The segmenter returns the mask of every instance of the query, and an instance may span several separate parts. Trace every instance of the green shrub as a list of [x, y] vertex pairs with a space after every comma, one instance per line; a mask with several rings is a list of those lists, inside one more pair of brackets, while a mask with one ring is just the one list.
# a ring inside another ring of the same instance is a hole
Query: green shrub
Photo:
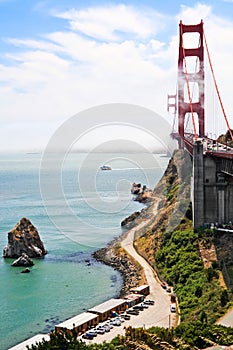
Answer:
[[[163, 239], [160, 249], [155, 256], [156, 266], [161, 275], [169, 284], [173, 285], [178, 296], [179, 303], [181, 314], [181, 320], [192, 321], [199, 319], [201, 313], [206, 313], [209, 322], [215, 322], [217, 315], [228, 302], [228, 294], [221, 289], [218, 280], [219, 271], [217, 262], [213, 262], [211, 267], [204, 269], [203, 263], [200, 257], [198, 246], [199, 233], [187, 229], [185, 230], [179, 230], [165, 233]], [[211, 235], [212, 231], [205, 231], [205, 235]]]

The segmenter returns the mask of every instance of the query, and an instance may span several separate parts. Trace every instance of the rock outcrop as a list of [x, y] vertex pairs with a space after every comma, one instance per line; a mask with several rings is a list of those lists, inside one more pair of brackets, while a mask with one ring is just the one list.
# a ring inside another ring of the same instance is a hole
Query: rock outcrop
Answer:
[[131, 289], [136, 287], [140, 284], [144, 284], [146, 282], [142, 278], [142, 273], [140, 265], [137, 265], [134, 260], [129, 257], [125, 252], [120, 249], [116, 240], [111, 242], [106, 248], [102, 248], [98, 250], [93, 253], [93, 257], [98, 261], [102, 262], [112, 267], [116, 270], [120, 272], [123, 278], [123, 285], [121, 289], [120, 296], [124, 296], [129, 293], [130, 293]]
[[4, 248], [3, 253], [3, 258], [16, 258], [20, 257], [24, 253], [28, 255], [28, 257], [35, 258], [44, 256], [47, 252], [36, 228], [30, 221], [30, 220], [26, 218], [22, 218], [18, 224], [8, 233], [8, 245]]
[[21, 271], [21, 273], [26, 274], [31, 272], [29, 268], [28, 267], [26, 268], [25, 269]]
[[147, 204], [153, 201], [152, 194], [152, 190], [150, 189], [145, 185], [142, 186], [139, 182], [138, 184], [134, 182], [132, 185], [131, 189], [131, 193], [136, 196], [135, 197], [134, 200], [139, 202], [142, 203]]
[[137, 211], [138, 212], [135, 212], [128, 217], [124, 219], [121, 223], [121, 226], [126, 228], [128, 229], [133, 227], [137, 224], [136, 219], [140, 218], [141, 212]]
[[12, 263], [12, 266], [16, 267], [20, 266], [27, 267], [32, 266], [34, 265], [33, 261], [29, 258], [27, 254], [23, 253], [22, 256], [21, 256], [16, 260]]

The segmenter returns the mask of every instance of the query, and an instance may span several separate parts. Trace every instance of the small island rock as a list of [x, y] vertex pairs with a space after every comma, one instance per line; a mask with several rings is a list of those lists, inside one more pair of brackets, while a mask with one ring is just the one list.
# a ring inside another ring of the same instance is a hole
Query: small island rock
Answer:
[[35, 258], [44, 256], [47, 252], [36, 228], [30, 221], [30, 220], [26, 218], [22, 218], [17, 224], [8, 234], [8, 245], [4, 248], [3, 253], [3, 258], [16, 258], [21, 257], [24, 252], [28, 257]]
[[21, 273], [30, 273], [30, 269], [28, 268], [27, 268], [23, 270], [22, 269]]
[[34, 265], [33, 261], [29, 258], [27, 254], [23, 253], [21, 257], [20, 257], [12, 263], [12, 266], [16, 267], [20, 266], [27, 267], [32, 266]]

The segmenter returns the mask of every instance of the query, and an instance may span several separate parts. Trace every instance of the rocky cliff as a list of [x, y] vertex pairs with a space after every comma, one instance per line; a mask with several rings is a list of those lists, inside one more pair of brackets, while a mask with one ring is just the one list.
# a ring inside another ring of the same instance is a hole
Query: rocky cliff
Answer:
[[[146, 232], [138, 232], [136, 236], [135, 246], [139, 252], [151, 265], [155, 265], [155, 252], [159, 249], [162, 238], [165, 231], [173, 231], [183, 221], [188, 221], [192, 219], [192, 216], [190, 204], [190, 179], [192, 171], [192, 164], [189, 154], [184, 150], [175, 150], [170, 160], [164, 175], [156, 186], [152, 194], [157, 204], [156, 210], [153, 210], [153, 205], [146, 209], [147, 215], [153, 218], [150, 226]], [[136, 219], [139, 223], [140, 216]]]
[[3, 253], [3, 258], [19, 258], [23, 253], [27, 254], [30, 258], [37, 257], [41, 257], [48, 253], [47, 252], [36, 228], [31, 222], [28, 218], [22, 218], [12, 230], [8, 234], [8, 245], [4, 248]]

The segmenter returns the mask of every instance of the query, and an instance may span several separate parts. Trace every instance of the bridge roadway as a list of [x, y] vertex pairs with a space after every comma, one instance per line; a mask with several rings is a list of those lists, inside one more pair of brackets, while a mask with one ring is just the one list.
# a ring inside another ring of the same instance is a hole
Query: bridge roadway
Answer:
[[[204, 155], [220, 158], [233, 160], [233, 148], [230, 147], [224, 144], [218, 142], [214, 140], [207, 137], [203, 137], [205, 138], [200, 138], [197, 140], [202, 140], [203, 143]], [[195, 139], [195, 135], [191, 133], [185, 133], [184, 137], [183, 142], [187, 150], [192, 157], [193, 154], [193, 146]], [[177, 140], [181, 140], [180, 137], [178, 133], [172, 133], [171, 136]]]

